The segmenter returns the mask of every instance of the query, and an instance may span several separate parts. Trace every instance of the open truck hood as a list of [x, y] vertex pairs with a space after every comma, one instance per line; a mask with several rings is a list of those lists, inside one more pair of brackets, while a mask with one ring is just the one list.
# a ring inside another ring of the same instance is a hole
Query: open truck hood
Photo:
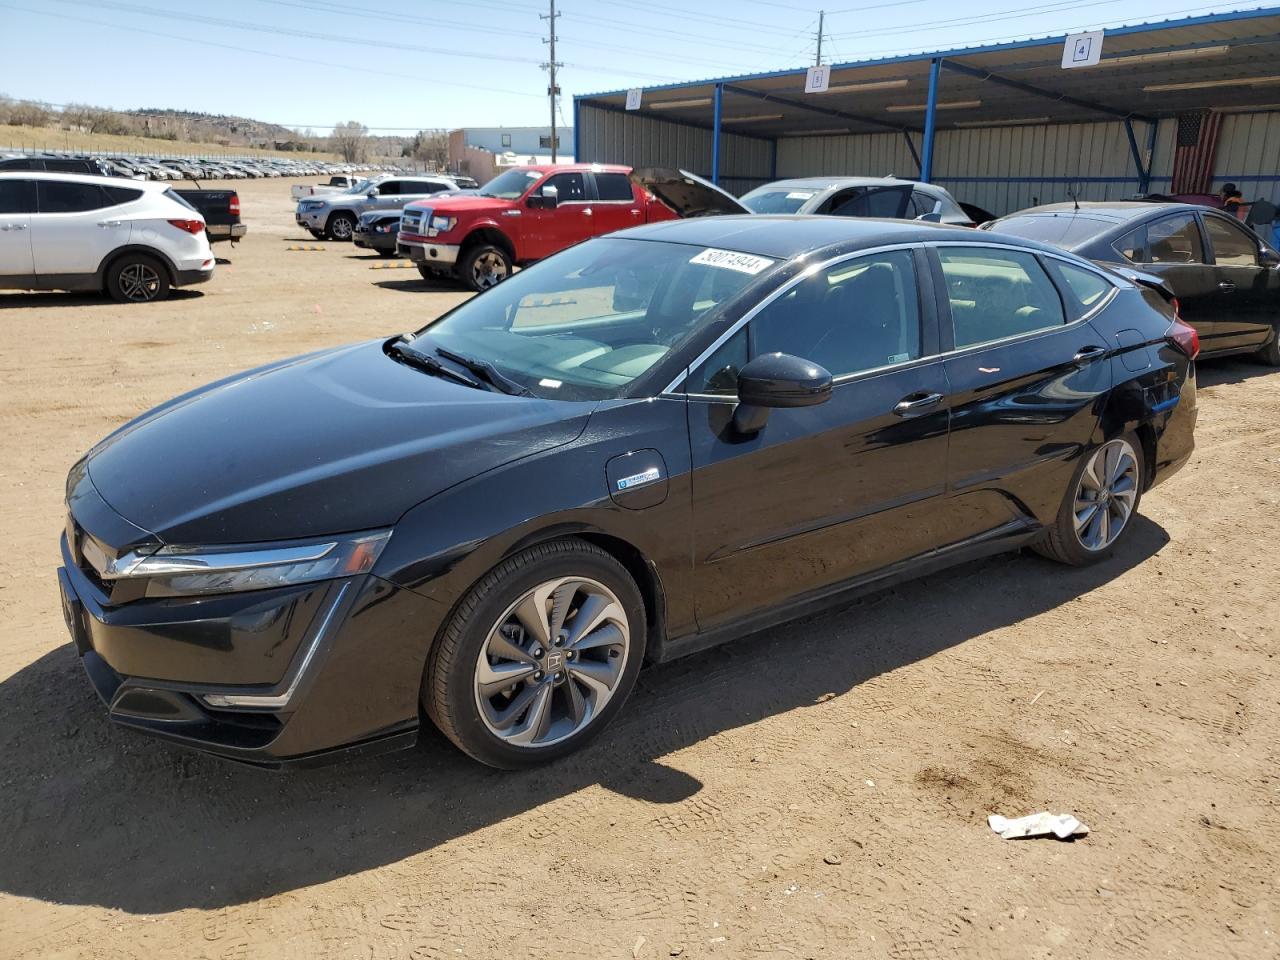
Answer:
[[750, 210], [730, 194], [708, 181], [686, 171], [673, 168], [651, 167], [634, 169], [630, 175], [631, 180], [650, 192], [682, 218], [732, 214], [752, 214]]

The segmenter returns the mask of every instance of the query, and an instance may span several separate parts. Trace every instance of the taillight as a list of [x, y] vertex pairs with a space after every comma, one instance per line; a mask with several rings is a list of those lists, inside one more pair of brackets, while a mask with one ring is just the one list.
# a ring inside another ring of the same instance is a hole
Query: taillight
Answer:
[[232, 192], [229, 203], [229, 211], [232, 216], [238, 217], [240, 214], [240, 203], [238, 194]]
[[197, 220], [172, 219], [167, 221], [172, 225], [180, 229], [193, 235], [198, 235], [205, 229], [205, 225], [203, 221]]
[[1200, 351], [1200, 344], [1197, 330], [1182, 320], [1179, 314], [1179, 305], [1175, 297], [1172, 302], [1175, 314], [1174, 320], [1166, 333], [1166, 339], [1190, 359], [1195, 361]]

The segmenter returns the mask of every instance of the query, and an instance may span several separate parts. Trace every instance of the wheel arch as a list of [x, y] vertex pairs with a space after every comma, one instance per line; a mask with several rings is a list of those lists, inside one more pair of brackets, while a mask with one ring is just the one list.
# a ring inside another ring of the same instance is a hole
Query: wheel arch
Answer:
[[504, 251], [514, 264], [517, 258], [514, 245], [509, 237], [502, 231], [492, 226], [478, 226], [467, 234], [460, 245], [459, 252], [459, 261], [467, 250], [479, 244], [490, 244]]
[[99, 288], [105, 288], [106, 274], [114, 264], [123, 257], [133, 254], [143, 254], [157, 259], [165, 268], [169, 275], [169, 281], [172, 286], [177, 286], [177, 268], [170, 258], [161, 251], [155, 248], [140, 244], [128, 244], [114, 250], [104, 258], [96, 273]]

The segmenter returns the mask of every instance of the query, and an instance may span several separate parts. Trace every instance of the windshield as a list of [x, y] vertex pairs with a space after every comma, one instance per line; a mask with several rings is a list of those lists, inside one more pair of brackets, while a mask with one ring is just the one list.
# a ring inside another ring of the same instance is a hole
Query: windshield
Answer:
[[788, 190], [767, 186], [758, 188], [740, 197], [740, 202], [754, 213], [767, 214], [794, 214], [820, 191], [812, 189], [800, 189]]
[[530, 186], [543, 176], [540, 172], [533, 170], [516, 170], [506, 171], [486, 183], [480, 190], [480, 195], [510, 200], [514, 200], [520, 198]]
[[718, 305], [724, 303], [778, 262], [769, 258], [684, 244], [604, 237], [582, 243], [518, 273], [462, 305], [415, 335], [415, 347], [428, 352], [437, 347], [489, 363], [535, 396], [552, 399], [589, 400], [616, 398], [635, 380], [696, 333]]
[[1043, 242], [1070, 249], [1091, 239], [1116, 224], [1107, 220], [1078, 215], [1072, 212], [1056, 215], [1013, 216], [995, 221], [989, 226], [990, 231]]

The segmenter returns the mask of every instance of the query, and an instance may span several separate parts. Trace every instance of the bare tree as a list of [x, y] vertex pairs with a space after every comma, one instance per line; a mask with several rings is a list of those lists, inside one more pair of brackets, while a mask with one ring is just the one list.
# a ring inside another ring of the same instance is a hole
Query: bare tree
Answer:
[[340, 153], [346, 162], [355, 162], [364, 160], [368, 137], [368, 127], [356, 121], [349, 121], [335, 125], [331, 138], [331, 148]]
[[0, 97], [0, 121], [12, 125], [38, 127], [48, 126], [53, 120], [53, 113], [49, 105], [35, 101], [15, 100]]
[[448, 160], [448, 136], [445, 130], [421, 130], [406, 144], [402, 155], [410, 157], [422, 163], [429, 169], [440, 171], [446, 168]]

